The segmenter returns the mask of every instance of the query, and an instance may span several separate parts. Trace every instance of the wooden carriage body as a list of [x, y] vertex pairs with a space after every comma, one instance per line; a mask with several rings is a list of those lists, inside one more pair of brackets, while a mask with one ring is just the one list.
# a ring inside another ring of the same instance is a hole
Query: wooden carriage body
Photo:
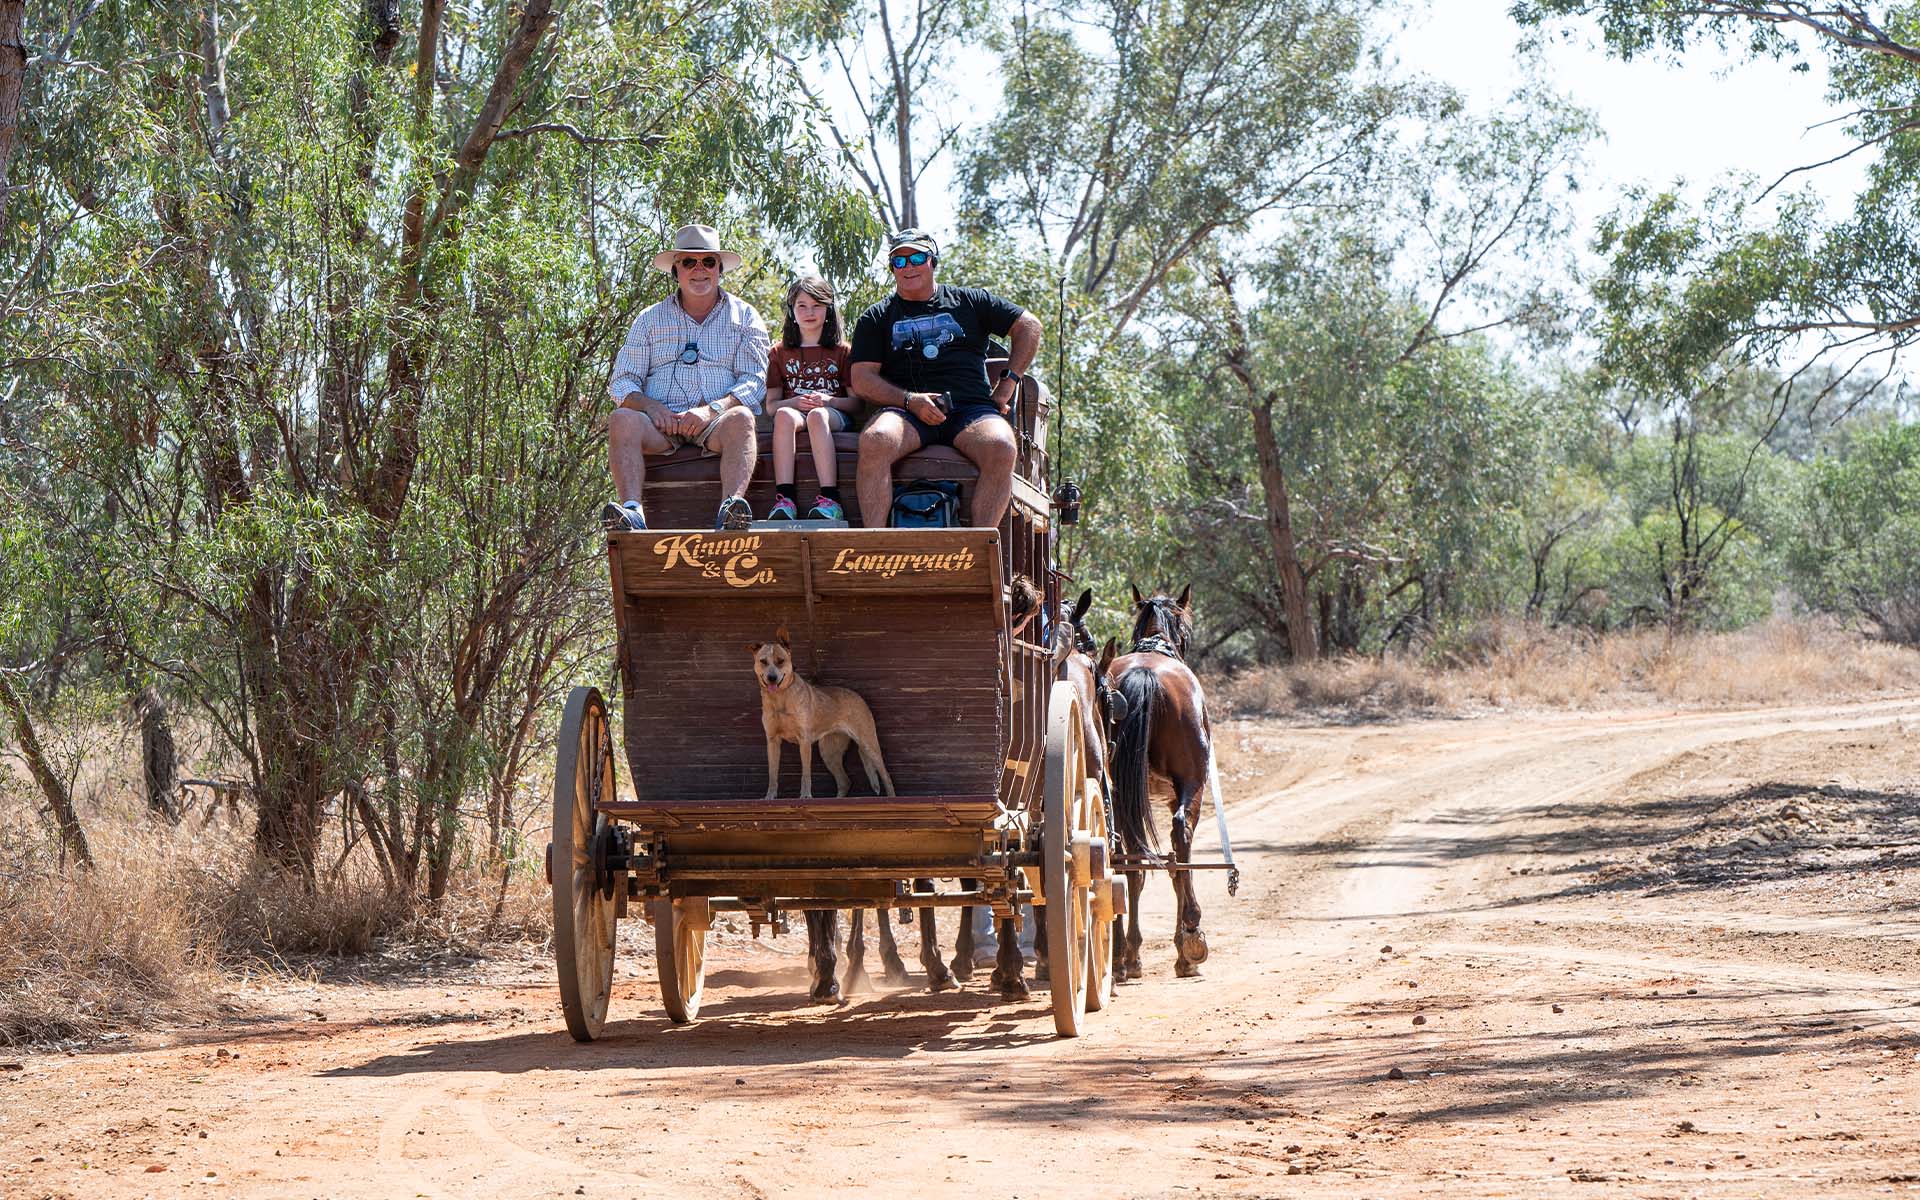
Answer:
[[[1012, 504], [998, 529], [842, 529], [760, 523], [750, 530], [712, 532], [719, 462], [692, 448], [649, 462], [644, 502], [652, 530], [607, 535], [616, 622], [624, 786], [616, 782], [606, 706], [591, 689], [575, 689], [562, 730], [551, 862], [563, 1007], [576, 1038], [597, 1034], [611, 983], [612, 924], [638, 899], [654, 924], [664, 1000], [676, 1021], [697, 1014], [706, 923], [715, 911], [745, 912], [773, 924], [795, 909], [988, 906], [1004, 918], [1053, 889], [1074, 888], [1074, 829], [1079, 829], [1080, 925], [1112, 910], [1097, 781], [1086, 778], [1076, 717], [1035, 619], [1023, 633], [1009, 621], [1013, 577], [1028, 577], [1057, 612], [1060, 582], [1052, 567], [1046, 451], [1047, 396], [1028, 380], [1014, 412], [1021, 445]], [[786, 629], [796, 670], [811, 683], [851, 688], [869, 704], [896, 795], [873, 796], [855, 750], [847, 751], [850, 795], [835, 797], [833, 777], [815, 761], [813, 797], [800, 797], [799, 752], [785, 745], [776, 798], [767, 800], [767, 754], [752, 647], [771, 640]], [[953, 450], [930, 449], [898, 463], [894, 478], [955, 480], [967, 514], [977, 471]], [[862, 524], [855, 494], [857, 435], [839, 434], [835, 451], [851, 524]], [[773, 498], [765, 435], [749, 502], [763, 514]], [[1063, 1032], [1075, 1032], [1087, 1004], [1083, 986], [1077, 1011], [1055, 1017]], [[804, 432], [797, 460], [803, 497], [812, 479]]]

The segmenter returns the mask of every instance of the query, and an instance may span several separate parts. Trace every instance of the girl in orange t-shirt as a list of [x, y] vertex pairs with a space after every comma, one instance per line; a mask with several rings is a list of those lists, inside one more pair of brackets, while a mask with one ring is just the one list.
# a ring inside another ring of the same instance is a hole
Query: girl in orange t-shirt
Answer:
[[782, 340], [769, 354], [765, 408], [774, 416], [772, 449], [777, 496], [769, 520], [797, 519], [795, 464], [798, 431], [805, 426], [820, 489], [807, 514], [809, 519], [845, 520], [839, 493], [833, 433], [848, 429], [850, 415], [858, 411], [858, 402], [849, 392], [848, 366], [849, 350], [843, 339], [843, 323], [831, 284], [818, 276], [797, 278], [787, 292]]

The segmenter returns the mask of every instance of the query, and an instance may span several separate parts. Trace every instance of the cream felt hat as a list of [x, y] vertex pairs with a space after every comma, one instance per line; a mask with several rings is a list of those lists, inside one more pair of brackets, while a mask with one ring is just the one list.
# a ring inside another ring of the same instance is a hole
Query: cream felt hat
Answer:
[[676, 230], [672, 247], [654, 255], [651, 265], [658, 271], [672, 273], [674, 261], [685, 254], [713, 254], [718, 257], [721, 271], [731, 271], [739, 267], [742, 260], [739, 254], [721, 249], [717, 232], [713, 227], [699, 224], [688, 224]]

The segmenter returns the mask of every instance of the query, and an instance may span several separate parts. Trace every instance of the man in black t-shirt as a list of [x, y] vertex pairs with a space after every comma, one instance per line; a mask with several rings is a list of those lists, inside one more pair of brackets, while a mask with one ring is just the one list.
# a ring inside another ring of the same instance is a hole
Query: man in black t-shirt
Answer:
[[[923, 446], [950, 445], [974, 463], [981, 474], [973, 492], [971, 523], [978, 527], [997, 527], [1009, 503], [1018, 444], [1006, 412], [1039, 348], [1041, 322], [1020, 307], [981, 289], [936, 285], [937, 246], [932, 237], [914, 228], [887, 235], [888, 257], [897, 292], [861, 314], [854, 327], [850, 355], [851, 391], [879, 411], [868, 422], [859, 439], [858, 488], [863, 523], [872, 527], [884, 526], [892, 506], [892, 466]], [[985, 370], [989, 336], [1009, 337], [1008, 368], [990, 383]], [[942, 396], [950, 397], [951, 409], [941, 409]]]

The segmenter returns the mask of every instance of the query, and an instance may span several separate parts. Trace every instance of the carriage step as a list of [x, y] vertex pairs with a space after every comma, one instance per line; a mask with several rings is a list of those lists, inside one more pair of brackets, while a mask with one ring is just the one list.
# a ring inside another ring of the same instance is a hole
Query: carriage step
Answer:
[[757, 520], [750, 523], [748, 530], [756, 532], [799, 531], [813, 531], [846, 529], [851, 527], [845, 519], [833, 520], [809, 518], [805, 519], [771, 520]]

